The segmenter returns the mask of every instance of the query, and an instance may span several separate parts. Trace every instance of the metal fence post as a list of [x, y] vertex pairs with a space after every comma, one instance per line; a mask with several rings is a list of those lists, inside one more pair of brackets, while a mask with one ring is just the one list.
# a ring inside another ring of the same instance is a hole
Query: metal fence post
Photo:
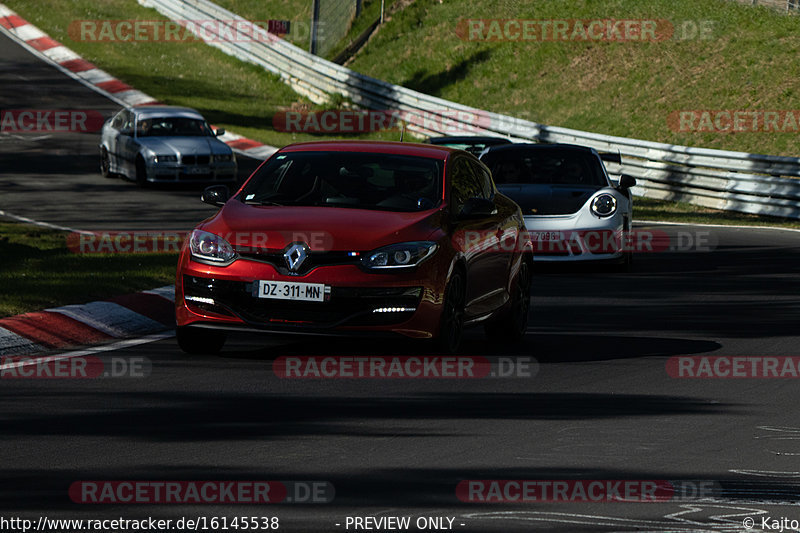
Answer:
[[318, 34], [319, 22], [320, 4], [320, 0], [312, 0], [312, 14], [310, 38], [309, 52], [315, 55], [317, 54], [318, 46]]

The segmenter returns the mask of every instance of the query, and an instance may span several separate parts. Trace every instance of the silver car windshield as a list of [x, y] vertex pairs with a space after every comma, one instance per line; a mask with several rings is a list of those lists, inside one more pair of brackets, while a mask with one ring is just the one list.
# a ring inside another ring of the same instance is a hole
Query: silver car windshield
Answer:
[[181, 117], [155, 117], [140, 120], [137, 124], [137, 137], [145, 137], [208, 136], [213, 136], [213, 132], [203, 120]]

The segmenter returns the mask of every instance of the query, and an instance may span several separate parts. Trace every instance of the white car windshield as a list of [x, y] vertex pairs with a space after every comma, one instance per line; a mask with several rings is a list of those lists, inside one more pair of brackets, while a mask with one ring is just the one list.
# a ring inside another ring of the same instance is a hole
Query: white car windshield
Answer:
[[590, 154], [574, 150], [544, 149], [502, 151], [488, 156], [484, 161], [490, 168], [496, 184], [547, 185], [570, 185], [601, 188], [608, 185], [597, 158]]

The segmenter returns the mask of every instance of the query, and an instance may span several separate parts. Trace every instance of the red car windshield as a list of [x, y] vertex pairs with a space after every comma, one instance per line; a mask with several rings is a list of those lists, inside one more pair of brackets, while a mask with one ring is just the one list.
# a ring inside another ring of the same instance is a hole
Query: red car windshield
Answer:
[[409, 212], [430, 209], [439, 205], [442, 199], [442, 161], [423, 157], [377, 153], [347, 152], [289, 152], [277, 154], [259, 169], [243, 189], [240, 199], [245, 203], [260, 205], [282, 205], [321, 206]]

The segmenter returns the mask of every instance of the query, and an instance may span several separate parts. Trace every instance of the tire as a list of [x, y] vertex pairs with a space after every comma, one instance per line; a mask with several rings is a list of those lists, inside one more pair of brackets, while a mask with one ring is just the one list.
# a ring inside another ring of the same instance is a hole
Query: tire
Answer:
[[138, 186], [143, 187], [147, 186], [147, 176], [145, 164], [144, 160], [140, 157], [138, 157], [135, 164], [136, 174], [136, 182]]
[[532, 265], [530, 261], [523, 259], [512, 293], [510, 306], [495, 320], [486, 324], [485, 331], [487, 338], [493, 341], [503, 343], [515, 343], [521, 341], [526, 332], [530, 308], [530, 292], [532, 280]]
[[101, 175], [105, 178], [113, 178], [116, 176], [110, 170], [110, 157], [105, 147], [101, 148], [100, 169]]
[[440, 323], [439, 334], [436, 340], [437, 348], [446, 353], [457, 353], [460, 348], [463, 330], [466, 293], [465, 276], [457, 269], [453, 274], [445, 290], [445, 295]]
[[226, 333], [218, 330], [201, 328], [189, 326], [178, 326], [176, 329], [176, 337], [178, 345], [186, 354], [199, 355], [203, 354], [212, 355], [218, 354], [226, 342], [227, 337]]

